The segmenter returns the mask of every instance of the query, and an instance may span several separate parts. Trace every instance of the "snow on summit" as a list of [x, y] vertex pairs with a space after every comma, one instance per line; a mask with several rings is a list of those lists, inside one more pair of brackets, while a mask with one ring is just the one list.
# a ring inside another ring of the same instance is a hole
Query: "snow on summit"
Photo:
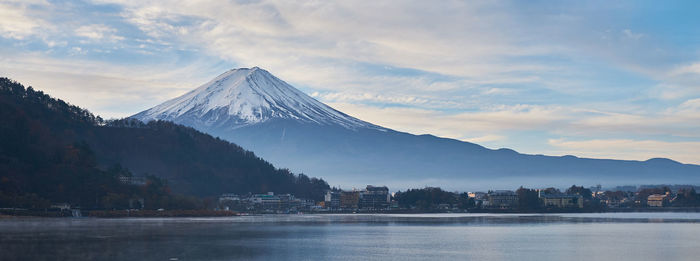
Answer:
[[349, 116], [330, 107], [320, 102], [300, 91], [260, 67], [232, 69], [216, 77], [209, 82], [179, 97], [167, 101], [150, 109], [137, 114], [131, 117], [145, 122], [153, 120], [167, 120], [188, 125], [203, 124], [209, 127], [236, 128], [275, 119], [288, 119], [324, 125], [338, 125], [350, 129], [365, 128], [382, 129], [382, 128]]

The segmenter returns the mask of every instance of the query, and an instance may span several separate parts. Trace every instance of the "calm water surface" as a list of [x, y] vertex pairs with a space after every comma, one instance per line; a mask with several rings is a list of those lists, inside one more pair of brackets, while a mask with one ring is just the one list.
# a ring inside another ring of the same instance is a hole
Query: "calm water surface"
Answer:
[[401, 215], [283, 215], [207, 218], [80, 219], [0, 218], [0, 260], [358, 260], [641, 260], [700, 260], [700, 213], [607, 213], [603, 214], [561, 214], [539, 215], [497, 214], [423, 214]]

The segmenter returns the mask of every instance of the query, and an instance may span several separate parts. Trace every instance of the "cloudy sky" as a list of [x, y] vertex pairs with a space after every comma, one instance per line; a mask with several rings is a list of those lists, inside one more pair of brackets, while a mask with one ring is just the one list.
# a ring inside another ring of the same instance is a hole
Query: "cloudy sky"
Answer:
[[414, 134], [426, 133], [478, 143], [490, 148], [509, 147], [523, 153], [645, 160], [654, 157], [667, 157], [686, 163], [700, 164], [700, 17], [700, 1], [542, 1], [356, 1], [180, 1], [109, 0], [85, 1], [0, 0], [0, 76], [10, 77], [108, 118], [129, 116], [194, 88], [230, 68], [260, 66], [319, 100], [360, 119]]

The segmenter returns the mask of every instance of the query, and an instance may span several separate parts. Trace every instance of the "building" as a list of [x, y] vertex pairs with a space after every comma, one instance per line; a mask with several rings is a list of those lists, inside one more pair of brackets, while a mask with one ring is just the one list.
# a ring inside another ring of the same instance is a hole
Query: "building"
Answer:
[[222, 209], [227, 211], [232, 209], [241, 210], [245, 209], [247, 204], [247, 203], [251, 202], [247, 200], [242, 200], [242, 197], [236, 194], [230, 193], [227, 193], [220, 195], [218, 199], [218, 207]]
[[383, 209], [388, 209], [390, 202], [390, 197], [389, 190], [386, 186], [376, 187], [369, 184], [364, 191], [360, 192], [359, 203], [359, 207], [363, 209], [370, 209], [374, 210]]
[[581, 195], [557, 194], [546, 194], [542, 191], [539, 192], [539, 197], [545, 207], [566, 208], [583, 208], [584, 199]]
[[669, 205], [670, 197], [669, 193], [665, 193], [667, 194], [653, 194], [648, 196], [647, 199], [647, 206], [652, 207], [664, 207]]
[[276, 196], [279, 198], [279, 209], [284, 210], [291, 210], [289, 209], [295, 210], [299, 207], [300, 203], [300, 200], [296, 199], [293, 195], [289, 194], [281, 194]]
[[468, 192], [467, 195], [467, 197], [473, 199], [475, 203], [477, 206], [486, 207], [489, 205], [488, 196], [489, 195], [485, 192]]
[[485, 192], [468, 192], [467, 195], [469, 198], [473, 198], [475, 200], [487, 200], [488, 198], [488, 194]]
[[240, 196], [236, 194], [228, 193], [224, 194], [222, 194], [218, 199], [219, 203], [222, 203], [228, 201], [233, 201], [235, 202], [240, 201]]
[[607, 207], [612, 208], [617, 208], [621, 207], [622, 203], [624, 203], [624, 201], [617, 198], [610, 197], [604, 198], [606, 199], [601, 200]]
[[52, 209], [57, 209], [62, 211], [65, 210], [69, 210], [71, 209], [71, 205], [68, 203], [54, 203], [56, 204], [51, 204], [49, 208]]
[[134, 197], [129, 199], [129, 209], [143, 209], [145, 206], [145, 199], [143, 198], [138, 197]]
[[358, 209], [359, 207], [360, 192], [355, 190], [351, 191], [341, 191], [340, 194], [340, 208], [345, 209]]
[[511, 208], [517, 206], [518, 202], [518, 197], [516, 193], [512, 191], [506, 190], [498, 190], [496, 191], [490, 191], [488, 194], [488, 200], [489, 204], [486, 204], [490, 207], [497, 208]]
[[618, 208], [623, 206], [627, 204], [630, 200], [628, 192], [618, 191], [607, 191], [595, 197], [598, 199], [608, 207], [611, 208]]
[[629, 186], [617, 186], [611, 189], [609, 189], [607, 190], [614, 191], [633, 192], [639, 191], [638, 190], [637, 186], [631, 186], [627, 185]]
[[255, 194], [251, 196], [249, 200], [254, 206], [267, 210], [276, 210], [280, 208], [280, 205], [281, 201], [279, 197], [275, 195], [274, 194], [273, 192], [269, 192], [266, 194]]
[[341, 193], [337, 191], [328, 190], [326, 194], [324, 199], [324, 207], [334, 210], [340, 208], [340, 197]]
[[146, 185], [146, 180], [144, 177], [126, 176], [123, 175], [118, 177], [120, 183], [128, 185], [132, 185], [141, 186]]

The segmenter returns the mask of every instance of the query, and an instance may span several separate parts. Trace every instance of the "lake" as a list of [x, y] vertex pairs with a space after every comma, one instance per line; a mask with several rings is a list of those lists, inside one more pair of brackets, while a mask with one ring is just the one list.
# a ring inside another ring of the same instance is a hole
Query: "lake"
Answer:
[[604, 213], [600, 214], [416, 214], [272, 215], [217, 218], [134, 218], [118, 219], [6, 218], [0, 219], [0, 260], [368, 260], [632, 260], [700, 260], [700, 213]]

